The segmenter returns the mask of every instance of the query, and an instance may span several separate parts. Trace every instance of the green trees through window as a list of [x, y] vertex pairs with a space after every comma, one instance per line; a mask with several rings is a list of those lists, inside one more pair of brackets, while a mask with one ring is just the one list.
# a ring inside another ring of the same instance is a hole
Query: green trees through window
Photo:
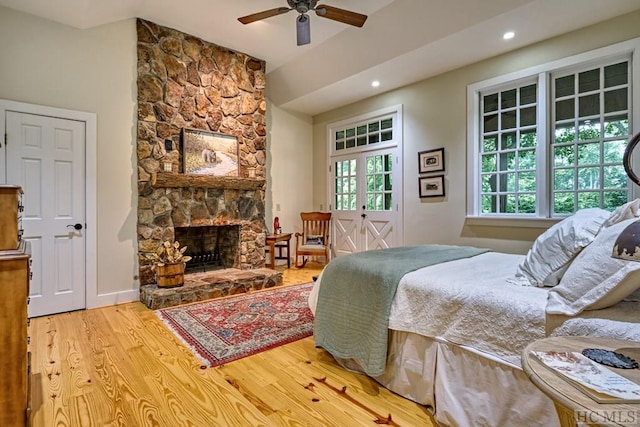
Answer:
[[553, 196], [552, 205], [554, 214], [570, 214], [579, 209], [597, 207], [613, 210], [627, 201], [627, 178], [622, 164], [624, 151], [630, 134], [629, 119], [630, 92], [629, 77], [629, 61], [616, 62], [554, 77], [553, 82], [554, 103], [553, 118], [555, 128], [551, 143], [553, 164], [552, 191]]
[[[480, 214], [503, 214], [539, 216], [540, 205], [548, 206], [548, 216], [564, 216], [583, 208], [600, 207], [611, 210], [627, 202], [628, 196], [627, 179], [623, 164], [623, 155], [631, 133], [630, 120], [631, 90], [630, 83], [630, 61], [617, 59], [597, 66], [593, 65], [560, 73], [551, 72], [533, 77], [528, 81], [511, 84], [482, 94], [480, 106], [480, 199]], [[549, 94], [539, 90], [540, 82], [548, 78], [550, 82]], [[541, 173], [545, 176], [546, 185], [540, 185]]]
[[366, 179], [367, 183], [366, 192], [366, 202], [367, 210], [372, 211], [387, 211], [392, 209], [392, 157], [389, 153], [385, 155], [381, 155], [367, 156], [366, 161]]

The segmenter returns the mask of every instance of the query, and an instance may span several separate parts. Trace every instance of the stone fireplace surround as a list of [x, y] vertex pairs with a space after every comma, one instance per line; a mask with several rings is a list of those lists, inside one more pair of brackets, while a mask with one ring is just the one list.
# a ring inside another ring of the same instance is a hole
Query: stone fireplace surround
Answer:
[[[264, 190], [265, 180], [256, 178], [230, 178], [161, 173], [153, 176], [142, 194], [150, 193], [148, 199], [153, 202], [150, 211], [154, 216], [152, 221], [156, 228], [146, 230], [151, 238], [158, 231], [164, 240], [176, 240], [175, 227], [186, 227], [202, 229], [211, 226], [236, 226], [239, 231], [237, 250], [233, 257], [233, 264], [224, 269], [186, 275], [184, 286], [176, 288], [157, 288], [153, 264], [141, 257], [141, 280], [146, 282], [141, 286], [140, 299], [147, 307], [154, 309], [276, 286], [282, 284], [282, 273], [264, 267], [265, 256]], [[158, 245], [152, 239], [140, 242], [140, 250], [150, 252]]]
[[[137, 81], [138, 101], [137, 151], [138, 167], [138, 236], [140, 299], [151, 309], [273, 286], [282, 283], [281, 273], [264, 268], [265, 252], [266, 129], [265, 66], [263, 61], [151, 22], [137, 19], [138, 77]], [[200, 227], [204, 226], [235, 226], [239, 229], [238, 250], [232, 257], [233, 263], [225, 270], [189, 275], [182, 288], [160, 289], [156, 286], [153, 265], [145, 256], [165, 240], [175, 241], [175, 227]], [[181, 133], [183, 128], [192, 128], [236, 136], [239, 146], [239, 177], [187, 175], [182, 173], [182, 154]]]

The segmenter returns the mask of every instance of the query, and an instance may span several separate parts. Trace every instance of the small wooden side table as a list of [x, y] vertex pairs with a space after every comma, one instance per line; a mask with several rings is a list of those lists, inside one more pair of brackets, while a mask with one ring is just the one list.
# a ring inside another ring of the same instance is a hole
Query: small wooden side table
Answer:
[[[580, 352], [586, 348], [602, 348], [608, 350], [617, 351], [622, 348], [633, 348], [632, 352], [621, 351], [633, 358], [640, 349], [640, 342], [634, 342], [607, 338], [585, 337], [550, 337], [529, 344], [522, 353], [522, 366], [529, 379], [544, 393], [553, 400], [562, 427], [576, 427], [578, 421], [584, 424], [592, 426], [640, 426], [640, 403], [627, 404], [608, 404], [598, 403], [572, 385], [563, 378], [541, 363], [531, 352], [536, 351], [575, 351]], [[606, 367], [621, 375], [640, 385], [640, 369], [621, 369]]]
[[[290, 268], [290, 240], [293, 233], [280, 233], [278, 234], [268, 234], [266, 237], [266, 242], [268, 250], [271, 254], [271, 258], [270, 263], [265, 262], [266, 267], [274, 269], [275, 267], [275, 260], [280, 259], [287, 259], [287, 268]], [[286, 257], [282, 255], [282, 249], [286, 249]], [[275, 251], [276, 247], [278, 247], [278, 255]], [[279, 242], [285, 242], [279, 245], [275, 245]]]

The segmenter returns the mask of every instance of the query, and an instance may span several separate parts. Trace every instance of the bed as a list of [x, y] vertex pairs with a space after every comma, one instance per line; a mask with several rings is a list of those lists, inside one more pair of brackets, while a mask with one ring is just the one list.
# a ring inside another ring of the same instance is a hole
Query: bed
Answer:
[[[388, 268], [382, 259], [390, 259], [389, 264], [397, 265], [414, 253], [423, 258], [425, 248], [459, 253], [462, 246], [428, 245], [401, 249], [397, 259], [393, 249], [380, 251], [373, 263], [359, 261], [360, 253], [333, 259], [318, 277], [308, 302], [315, 315], [314, 334], [318, 346], [327, 349], [344, 368], [367, 374], [392, 391], [428, 407], [438, 424], [445, 426], [559, 426], [553, 403], [532, 384], [521, 369], [520, 356], [527, 344], [548, 335], [595, 335], [640, 341], [640, 303], [637, 296], [640, 285], [640, 263], [611, 258], [610, 254], [616, 237], [635, 218], [637, 211], [629, 204], [611, 213], [595, 209], [581, 211], [553, 226], [538, 238], [526, 256], [479, 250], [420, 266], [413, 261], [386, 293], [390, 295], [386, 303], [372, 289], [387, 281], [386, 272], [377, 280], [375, 274]], [[386, 328], [384, 332], [374, 331], [380, 311]]]

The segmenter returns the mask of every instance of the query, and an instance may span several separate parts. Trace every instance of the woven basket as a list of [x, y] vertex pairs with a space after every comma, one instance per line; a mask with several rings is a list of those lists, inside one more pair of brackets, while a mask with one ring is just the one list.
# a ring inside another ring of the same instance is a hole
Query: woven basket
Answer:
[[169, 288], [182, 286], [184, 283], [184, 279], [185, 263], [180, 263], [176, 264], [155, 265], [156, 273], [157, 286], [161, 288]]

